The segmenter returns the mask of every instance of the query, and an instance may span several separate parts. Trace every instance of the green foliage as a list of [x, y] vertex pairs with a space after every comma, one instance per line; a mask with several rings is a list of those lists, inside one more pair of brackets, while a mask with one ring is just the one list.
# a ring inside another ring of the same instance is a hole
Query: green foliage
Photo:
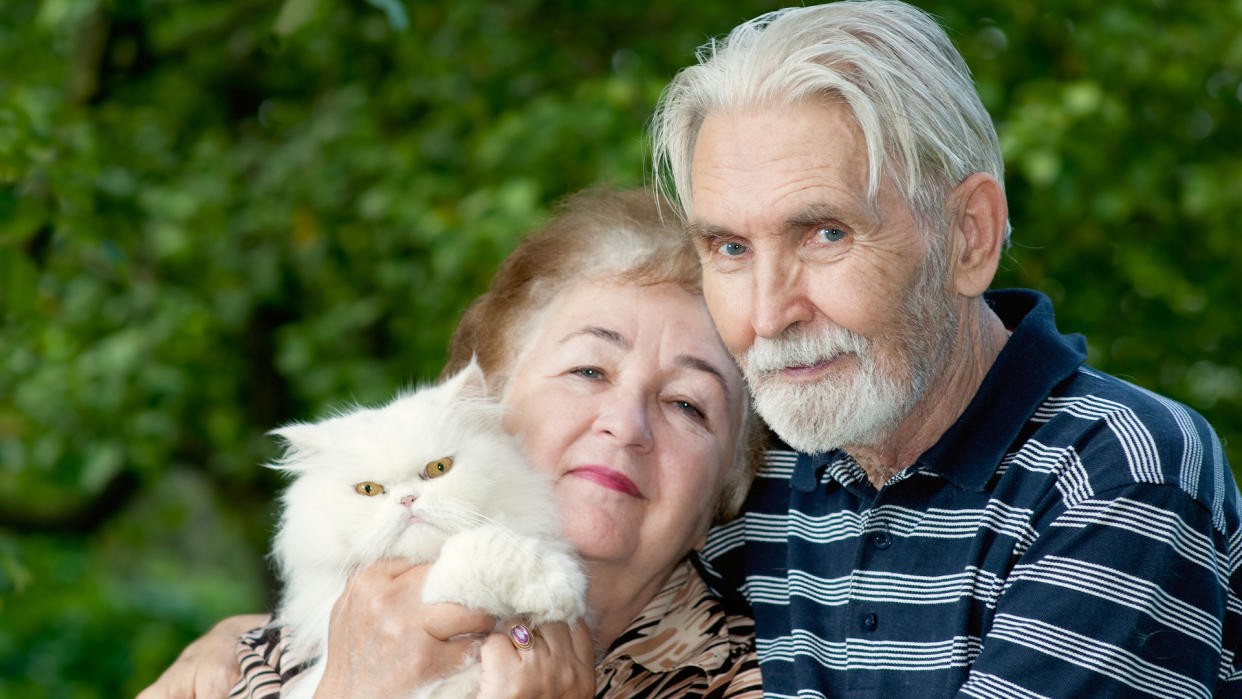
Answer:
[[[567, 192], [597, 183], [641, 185], [647, 160], [643, 129], [661, 87], [705, 39], [775, 5], [770, 2], [719, 3], [507, 2], [402, 3], [395, 0], [47, 0], [0, 4], [0, 251], [0, 696], [130, 696], [156, 676], [184, 644], [224, 614], [265, 608], [271, 583], [264, 561], [277, 479], [259, 465], [274, 454], [265, 430], [348, 403], [380, 401], [405, 384], [435, 376], [454, 322], [516, 239]], [[1184, 401], [1204, 413], [1229, 441], [1242, 431], [1241, 337], [1229, 310], [1242, 260], [1232, 224], [1242, 213], [1242, 3], [993, 3], [925, 2], [943, 19], [971, 65], [1006, 148], [1014, 242], [998, 284], [1041, 288], [1056, 301], [1063, 329], [1088, 335], [1092, 364]], [[1230, 461], [1242, 463], [1236, 442], [1228, 441]]]

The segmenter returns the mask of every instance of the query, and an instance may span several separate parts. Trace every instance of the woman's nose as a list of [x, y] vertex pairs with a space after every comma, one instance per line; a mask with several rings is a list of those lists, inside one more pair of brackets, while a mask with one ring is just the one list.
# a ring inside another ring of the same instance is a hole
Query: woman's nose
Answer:
[[610, 396], [604, 397], [602, 408], [596, 422], [597, 430], [610, 435], [625, 447], [646, 451], [652, 447], [653, 439], [647, 403], [644, 396], [629, 393], [617, 392]]

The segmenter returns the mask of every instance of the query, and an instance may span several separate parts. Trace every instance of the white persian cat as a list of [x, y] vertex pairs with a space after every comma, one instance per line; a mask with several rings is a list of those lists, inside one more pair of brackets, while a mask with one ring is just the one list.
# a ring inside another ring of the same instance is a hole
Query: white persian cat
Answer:
[[[503, 408], [489, 397], [482, 372], [474, 362], [443, 384], [406, 393], [381, 408], [362, 408], [312, 424], [296, 423], [272, 431], [289, 445], [285, 456], [273, 466], [295, 477], [283, 495], [283, 513], [273, 549], [285, 590], [273, 623], [284, 626], [291, 642], [285, 653], [292, 663], [318, 656], [318, 661], [291, 682], [282, 697], [311, 697], [323, 675], [331, 609], [353, 574], [381, 558], [404, 558], [417, 563], [435, 561], [424, 582], [424, 602], [453, 601], [500, 618], [522, 616], [535, 624], [579, 619], [585, 615], [585, 576], [573, 550], [559, 537], [559, 517], [549, 481], [529, 467], [518, 439], [502, 430]], [[446, 680], [418, 690], [418, 697], [462, 697], [476, 694], [479, 671], [477, 660]]]

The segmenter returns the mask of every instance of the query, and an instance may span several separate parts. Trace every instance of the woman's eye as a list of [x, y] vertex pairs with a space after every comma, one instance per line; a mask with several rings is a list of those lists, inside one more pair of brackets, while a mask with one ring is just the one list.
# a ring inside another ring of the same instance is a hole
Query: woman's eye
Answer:
[[380, 484], [374, 482], [366, 481], [355, 484], [355, 491], [359, 494], [371, 497], [384, 493], [384, 487]]
[[600, 369], [593, 367], [581, 367], [573, 369], [569, 372], [587, 379], [598, 380], [603, 378], [604, 374]]
[[727, 257], [736, 257], [745, 253], [747, 249], [746, 246], [735, 241], [730, 241], [719, 245], [717, 249], [721, 254]]
[[705, 414], [700, 410], [694, 404], [684, 400], [675, 400], [673, 402], [676, 407], [689, 415], [698, 419], [705, 419]]
[[845, 238], [846, 234], [842, 229], [830, 226], [822, 226], [817, 229], [816, 234], [818, 240], [825, 242], [836, 242]]

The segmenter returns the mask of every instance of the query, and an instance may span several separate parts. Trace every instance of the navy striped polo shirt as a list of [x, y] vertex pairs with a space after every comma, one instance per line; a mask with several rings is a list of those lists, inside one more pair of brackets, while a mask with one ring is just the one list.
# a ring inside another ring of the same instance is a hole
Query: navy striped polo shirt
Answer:
[[1151, 696], [1183, 698], [1242, 695], [1242, 679], [1235, 657], [1242, 636], [1240, 495], [1215, 433], [1200, 415], [1180, 404], [1087, 367], [1083, 337], [1058, 333], [1049, 299], [1027, 289], [989, 292], [986, 300], [1013, 332], [966, 411], [932, 448], [877, 492], [858, 464], [842, 451], [809, 456], [782, 447], [770, 451], [740, 518], [713, 531], [701, 555], [703, 572], [726, 598], [747, 606], [754, 616], [765, 694], [771, 697], [1083, 697]]

